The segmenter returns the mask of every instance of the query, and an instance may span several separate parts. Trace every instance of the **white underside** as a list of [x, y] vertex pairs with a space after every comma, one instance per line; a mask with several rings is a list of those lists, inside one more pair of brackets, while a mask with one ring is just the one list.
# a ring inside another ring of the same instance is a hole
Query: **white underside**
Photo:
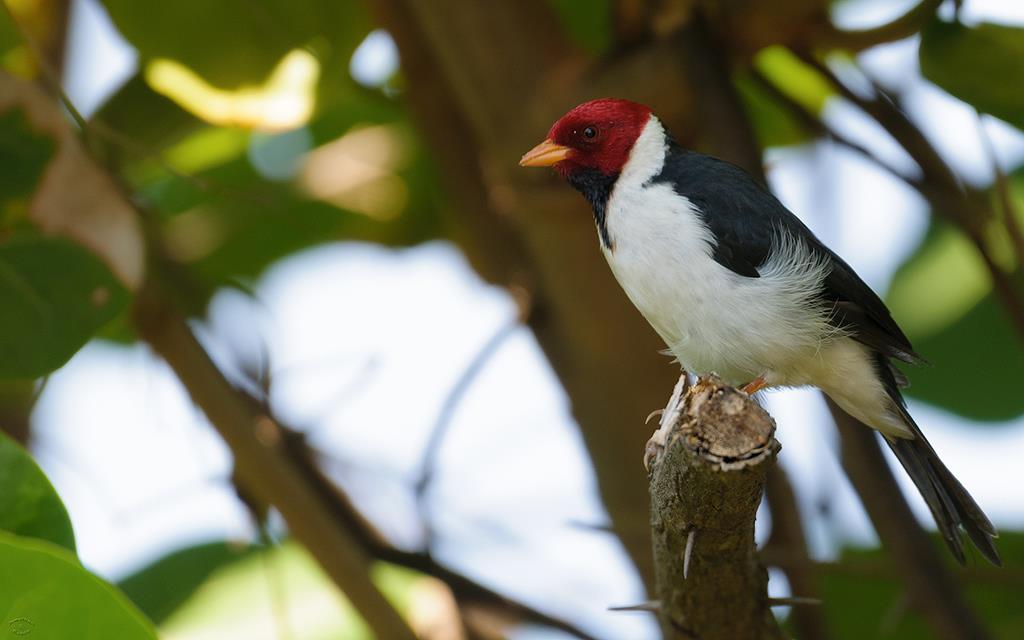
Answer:
[[865, 347], [837, 331], [828, 321], [829, 308], [815, 302], [830, 265], [815, 258], [799, 239], [780, 233], [773, 241], [773, 250], [756, 279], [739, 275], [712, 260], [714, 238], [691, 204], [666, 184], [646, 184], [662, 167], [665, 144], [664, 131], [653, 116], [633, 149], [609, 199], [605, 216], [612, 249], [603, 248], [611, 270], [631, 300], [663, 339], [685, 370], [698, 375], [716, 373], [729, 384], [740, 385], [762, 376], [769, 386], [818, 386], [850, 414], [886, 434], [902, 438], [912, 436], [883, 389]]

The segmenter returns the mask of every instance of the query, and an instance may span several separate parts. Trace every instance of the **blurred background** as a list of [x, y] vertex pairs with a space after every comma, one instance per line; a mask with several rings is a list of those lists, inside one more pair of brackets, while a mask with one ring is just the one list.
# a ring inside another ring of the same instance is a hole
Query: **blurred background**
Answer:
[[[129, 0], [7, 0], [0, 26], [0, 286], [0, 429], [26, 447], [63, 502], [74, 531], [69, 545], [86, 569], [110, 583], [168, 640], [390, 638], [388, 604], [423, 638], [659, 638], [653, 614], [609, 609], [644, 603], [651, 581], [644, 418], [667, 400], [679, 371], [606, 270], [586, 203], [551, 174], [521, 171], [515, 164], [560, 114], [581, 101], [611, 94], [648, 103], [683, 143], [763, 171], [774, 193], [879, 291], [930, 366], [910, 369], [909, 406], [936, 449], [997, 525], [1006, 568], [994, 570], [975, 554], [957, 568], [937, 543], [934, 553], [977, 628], [999, 638], [1024, 638], [1024, 473], [1014, 456], [1024, 445], [1024, 11], [1017, 0], [912, 1], [894, 0], [536, 0], [509, 2], [382, 0], [140, 3]], [[778, 490], [796, 497], [763, 505], [757, 524], [774, 594], [819, 597], [820, 608], [774, 609], [799, 638], [967, 637], [925, 601], [872, 526], [870, 503], [820, 393], [797, 389], [765, 395], [783, 446]], [[897, 464], [892, 475], [924, 528], [935, 528], [926, 507]], [[18, 591], [18, 575], [0, 563], [0, 601]], [[20, 481], [10, 461], [0, 487], [13, 501]], [[21, 628], [0, 619], [0, 638]]]

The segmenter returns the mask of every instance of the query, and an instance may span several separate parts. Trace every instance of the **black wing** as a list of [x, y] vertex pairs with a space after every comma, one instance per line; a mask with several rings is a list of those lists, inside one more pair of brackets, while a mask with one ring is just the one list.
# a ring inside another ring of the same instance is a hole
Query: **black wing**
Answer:
[[805, 242], [813, 252], [826, 258], [832, 267], [824, 282], [823, 298], [833, 306], [831, 322], [849, 332], [854, 339], [887, 356], [911, 363], [923, 362], [923, 358], [914, 352], [908, 339], [893, 319], [885, 304], [860, 278], [848, 264], [818, 240], [804, 224], [751, 176], [735, 165], [712, 157], [685, 150], [673, 145], [666, 157], [665, 166], [652, 181], [670, 184], [679, 194], [687, 197], [703, 216], [716, 240], [713, 259], [741, 276], [760, 278], [757, 268], [764, 264], [770, 252], [773, 238], [781, 231], [789, 233]]

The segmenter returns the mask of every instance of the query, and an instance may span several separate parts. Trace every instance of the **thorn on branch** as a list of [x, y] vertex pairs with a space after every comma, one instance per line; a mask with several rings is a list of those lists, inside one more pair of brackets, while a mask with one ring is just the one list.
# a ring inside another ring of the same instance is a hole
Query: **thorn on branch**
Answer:
[[688, 578], [689, 568], [694, 544], [696, 535], [696, 529], [690, 529], [688, 534], [684, 553], [683, 576], [684, 580]]
[[651, 600], [632, 605], [609, 606], [607, 610], [618, 612], [640, 611], [645, 612], [659, 612], [662, 603], [658, 600]]

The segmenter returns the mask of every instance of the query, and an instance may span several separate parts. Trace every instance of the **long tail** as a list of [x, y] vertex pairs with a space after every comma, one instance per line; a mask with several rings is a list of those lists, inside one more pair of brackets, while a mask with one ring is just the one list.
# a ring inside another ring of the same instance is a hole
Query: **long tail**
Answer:
[[997, 534], [993, 525], [969, 493], [945, 466], [910, 415], [897, 383], [897, 375], [884, 357], [878, 354], [878, 366], [886, 390], [914, 435], [914, 439], [902, 439], [885, 437], [887, 443], [920, 492], [931, 512], [946, 544], [960, 564], [966, 564], [960, 528], [964, 530], [974, 545], [987, 560], [997, 566], [1003, 566], [994, 542]]

